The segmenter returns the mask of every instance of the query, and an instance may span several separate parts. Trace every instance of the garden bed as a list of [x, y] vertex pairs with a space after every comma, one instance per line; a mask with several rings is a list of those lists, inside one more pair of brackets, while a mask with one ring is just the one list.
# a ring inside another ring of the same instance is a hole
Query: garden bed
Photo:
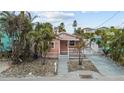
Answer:
[[92, 64], [94, 63], [91, 63], [91, 61], [87, 59], [85, 59], [82, 61], [82, 65], [79, 65], [79, 63], [78, 59], [70, 59], [70, 61], [68, 63], [68, 71], [70, 72], [80, 70], [86, 70], [98, 72], [97, 68]]
[[32, 76], [30, 75], [35, 76], [54, 76], [55, 74], [55, 67], [54, 63], [58, 61], [55, 59], [47, 59], [46, 63], [47, 64], [43, 65], [40, 59], [30, 62], [25, 62], [17, 65], [13, 65], [10, 67], [11, 68], [1, 73], [3, 75], [1, 76], [8, 77], [21, 77]]

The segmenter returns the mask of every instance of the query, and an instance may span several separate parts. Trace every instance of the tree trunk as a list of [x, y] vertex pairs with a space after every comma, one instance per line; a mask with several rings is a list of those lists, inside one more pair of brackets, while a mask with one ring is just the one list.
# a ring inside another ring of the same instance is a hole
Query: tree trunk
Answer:
[[46, 57], [44, 55], [43, 60], [43, 65], [45, 65], [46, 61]]
[[81, 50], [79, 50], [79, 65], [82, 65], [81, 56]]

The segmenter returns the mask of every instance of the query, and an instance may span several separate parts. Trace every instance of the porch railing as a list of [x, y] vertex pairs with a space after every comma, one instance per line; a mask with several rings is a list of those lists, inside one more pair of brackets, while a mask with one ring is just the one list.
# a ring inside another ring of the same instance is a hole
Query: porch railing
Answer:
[[[68, 55], [70, 59], [71, 58], [78, 58], [79, 56], [79, 54], [78, 50], [77, 50], [73, 48], [69, 48], [69, 51], [60, 51], [60, 54], [59, 53], [55, 52], [48, 52], [47, 57], [52, 58], [58, 58], [60, 56], [58, 55]], [[84, 56], [81, 52], [81, 57], [83, 57]]]
[[60, 54], [63, 55], [68, 55], [68, 51], [60, 51]]

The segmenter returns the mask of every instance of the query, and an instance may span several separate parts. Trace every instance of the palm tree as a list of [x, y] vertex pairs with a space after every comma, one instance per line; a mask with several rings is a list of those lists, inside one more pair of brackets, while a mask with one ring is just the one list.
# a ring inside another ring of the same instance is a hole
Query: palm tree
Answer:
[[78, 35], [79, 41], [77, 45], [75, 47], [77, 48], [79, 55], [79, 65], [82, 65], [81, 55], [82, 53], [82, 49], [83, 51], [85, 47], [84, 34], [80, 33], [82, 34]]
[[[79, 65], [82, 65], [82, 61], [81, 58], [82, 52], [84, 52], [85, 45], [86, 47], [85, 43], [84, 38], [85, 40], [85, 34], [83, 30], [83, 29], [80, 28], [82, 27], [78, 27], [77, 30], [76, 28], [74, 34], [78, 36], [77, 37], [79, 40], [78, 44], [74, 47], [78, 50], [79, 56], [78, 54], [79, 58], [78, 56], [79, 60]], [[74, 24], [76, 23], [77, 24], [75, 20]], [[75, 26], [76, 26], [77, 25], [75, 25]], [[83, 50], [83, 51], [82, 51], [82, 50]]]
[[38, 26], [35, 27], [39, 29], [40, 30], [34, 31], [29, 32], [29, 36], [32, 43], [32, 40], [35, 45], [34, 49], [35, 51], [36, 54], [39, 50], [41, 56], [43, 60], [41, 60], [43, 63], [44, 65], [46, 61], [46, 56], [48, 51], [50, 47], [50, 44], [54, 37], [54, 34], [52, 29], [52, 25], [49, 23], [38, 23]]
[[74, 20], [72, 25], [74, 28], [74, 34], [76, 32], [77, 22], [78, 21]]
[[32, 31], [33, 29], [34, 24], [33, 21], [36, 17], [37, 16], [32, 17], [30, 13], [28, 12], [21, 11], [17, 17], [17, 24], [18, 30], [17, 31], [18, 37], [17, 41], [18, 40], [17, 46], [19, 46], [17, 48], [19, 49], [16, 49], [16, 53], [18, 53], [15, 55], [21, 56], [19, 55], [23, 56], [23, 60], [27, 60], [25, 59], [29, 58], [30, 54], [30, 44], [28, 38], [27, 40], [27, 36], [28, 32]]
[[[16, 26], [16, 22], [15, 18], [16, 18], [15, 12], [12, 12], [4, 11], [0, 13], [0, 22], [2, 26], [4, 32], [5, 30], [7, 34], [11, 39], [12, 41], [12, 46], [15, 46], [14, 45], [14, 41], [13, 43], [15, 35], [14, 34], [17, 29]], [[13, 47], [13, 48], [14, 48], [15, 47]]]
[[[11, 39], [12, 43], [12, 54], [14, 54], [13, 57], [17, 59], [17, 61], [19, 56], [28, 53], [26, 54], [30, 54], [28, 52], [29, 47], [29, 43], [26, 38], [27, 33], [30, 31], [32, 31], [32, 22], [35, 17], [33, 19], [30, 14], [30, 13], [22, 11], [18, 14], [17, 14], [14, 12], [12, 12], [4, 11], [0, 13], [0, 21], [4, 30]], [[26, 57], [25, 55], [24, 57]]]
[[[24, 17], [21, 19], [24, 19], [24, 22], [21, 22], [24, 24], [22, 25], [24, 29], [23, 30], [23, 34], [22, 32], [23, 35], [21, 36], [25, 38], [23, 39], [25, 43], [23, 44], [26, 51], [27, 50], [26, 54], [27, 52], [29, 55], [29, 48], [30, 46], [29, 41], [26, 37], [28, 33], [28, 32], [32, 31], [35, 25], [35, 23], [33, 21], [38, 17], [36, 16], [32, 16], [30, 12], [24, 12], [24, 14], [22, 15], [25, 15], [21, 17]], [[23, 11], [22, 12], [23, 14]]]
[[2, 32], [0, 32], [0, 51], [1, 53], [4, 47], [2, 40], [2, 39], [4, 36]]
[[82, 31], [81, 27], [78, 27], [76, 31], [76, 28], [74, 33], [75, 35], [79, 35], [84, 31]]
[[6, 31], [9, 36], [12, 37], [13, 34], [16, 29], [15, 20], [14, 20], [16, 16], [15, 13], [16, 12], [12, 12], [4, 11], [0, 13], [0, 19], [1, 27], [2, 27], [4, 31]]
[[74, 47], [78, 50], [79, 56], [79, 65], [82, 65], [81, 55], [82, 53], [82, 49], [83, 51], [85, 47], [84, 36], [84, 32], [79, 26], [77, 30], [76, 29], [74, 34], [78, 36], [77, 37], [79, 40], [78, 44]]
[[66, 32], [64, 23], [63, 22], [61, 23], [60, 24], [58, 27], [59, 34], [61, 32]]

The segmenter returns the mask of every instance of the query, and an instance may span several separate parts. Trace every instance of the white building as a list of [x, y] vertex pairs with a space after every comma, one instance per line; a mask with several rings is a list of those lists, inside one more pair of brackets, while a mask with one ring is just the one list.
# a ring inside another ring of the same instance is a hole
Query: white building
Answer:
[[83, 28], [84, 33], [95, 33], [96, 29], [88, 28]]

